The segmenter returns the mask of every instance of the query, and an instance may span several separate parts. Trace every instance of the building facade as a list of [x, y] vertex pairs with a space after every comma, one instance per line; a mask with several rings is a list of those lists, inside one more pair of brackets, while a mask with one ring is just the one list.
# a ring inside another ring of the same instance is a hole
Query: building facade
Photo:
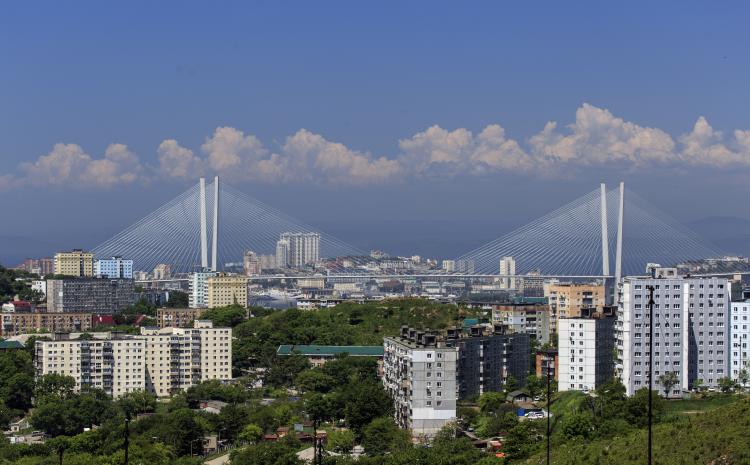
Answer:
[[75, 249], [69, 252], [60, 252], [54, 255], [54, 264], [55, 274], [78, 277], [92, 277], [94, 274], [94, 257], [93, 253], [87, 252], [79, 249]]
[[259, 276], [262, 271], [262, 267], [260, 257], [254, 252], [249, 250], [245, 252], [243, 259], [243, 271], [246, 276]]
[[246, 307], [248, 294], [248, 281], [247, 277], [238, 275], [230, 275], [222, 273], [211, 277], [206, 280], [207, 286], [207, 307], [210, 308], [222, 307], [237, 304]]
[[61, 279], [47, 280], [47, 312], [99, 313], [109, 314], [116, 313], [135, 303], [135, 287], [132, 279], [86, 278], [79, 278], [75, 279]]
[[730, 361], [731, 375], [733, 379], [739, 381], [742, 370], [750, 372], [750, 340], [750, 301], [731, 302], [731, 319], [730, 323], [731, 343], [731, 352]]
[[560, 318], [580, 317], [582, 309], [593, 309], [597, 311], [601, 311], [606, 303], [605, 287], [603, 283], [555, 283], [548, 286], [546, 290], [550, 312], [551, 330], [553, 333], [557, 331], [558, 322]]
[[[717, 388], [719, 379], [730, 376], [730, 288], [727, 278], [627, 278], [623, 280], [618, 303], [617, 342], [617, 372], [629, 396], [641, 388], [648, 386], [648, 359], [650, 346], [649, 335], [649, 286], [654, 288], [654, 387], [664, 394], [675, 397], [699, 384], [708, 388]], [[680, 381], [669, 394], [664, 392], [658, 381], [659, 377], [668, 372], [674, 372]]]
[[0, 336], [5, 338], [25, 334], [40, 332], [80, 332], [90, 330], [92, 323], [92, 314], [88, 313], [67, 313], [32, 312], [30, 313], [4, 312], [0, 314]]
[[[516, 262], [514, 258], [509, 256], [501, 258], [499, 262], [499, 275], [515, 275], [516, 273]], [[512, 289], [516, 289], [516, 278], [513, 276], [511, 277], [507, 276], [500, 279], [500, 288], [506, 290]]]
[[37, 376], [54, 373], [72, 376], [76, 381], [76, 389], [86, 386], [100, 388], [113, 397], [118, 397], [137, 390], [146, 390], [160, 397], [168, 396], [204, 381], [213, 379], [231, 380], [231, 328], [213, 328], [210, 321], [196, 321], [193, 328], [141, 329], [142, 335], [133, 336], [115, 333], [92, 333], [93, 339], [70, 339], [68, 334], [57, 334], [54, 341], [35, 341], [35, 364]]
[[211, 277], [216, 276], [218, 272], [210, 271], [201, 271], [190, 274], [189, 289], [189, 308], [206, 308], [208, 305], [208, 301], [207, 280]]
[[126, 260], [121, 257], [116, 256], [109, 259], [100, 259], [95, 261], [95, 270], [94, 272], [97, 277], [116, 278], [133, 279], [133, 260]]
[[599, 313], [570, 318], [563, 318], [559, 319], [558, 338], [558, 361], [559, 365], [558, 386], [558, 391], [581, 390], [594, 390], [599, 386], [612, 380], [614, 376], [615, 323], [616, 319], [613, 311], [607, 314]]
[[542, 344], [550, 342], [550, 319], [548, 305], [538, 304], [508, 304], [506, 305], [493, 305], [492, 318], [494, 324], [501, 324], [507, 326], [514, 332], [528, 334], [533, 337]]
[[194, 321], [200, 319], [201, 315], [205, 312], [205, 309], [197, 308], [157, 308], [157, 323], [159, 328], [175, 327], [179, 328], [183, 328], [192, 326]]
[[[286, 242], [288, 245], [288, 254], [286, 262], [289, 267], [296, 268], [302, 268], [309, 264], [313, 264], [319, 261], [320, 257], [320, 235], [317, 233], [294, 233], [289, 232], [281, 234], [279, 243]], [[277, 244], [277, 261], [279, 261], [278, 246]]]
[[394, 420], [402, 428], [411, 430], [413, 437], [433, 436], [446, 424], [456, 419], [458, 348], [439, 344], [436, 335], [418, 335], [416, 331], [405, 328], [399, 337], [384, 337], [383, 381], [384, 386], [394, 403]]

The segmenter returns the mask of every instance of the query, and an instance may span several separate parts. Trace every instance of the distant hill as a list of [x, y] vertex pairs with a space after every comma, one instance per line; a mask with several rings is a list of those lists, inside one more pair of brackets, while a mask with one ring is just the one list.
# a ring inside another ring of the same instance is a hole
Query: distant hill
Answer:
[[719, 248], [729, 254], [734, 254], [746, 256], [750, 256], [750, 219], [737, 217], [721, 216], [711, 216], [691, 222], [686, 225], [700, 236], [714, 244]]

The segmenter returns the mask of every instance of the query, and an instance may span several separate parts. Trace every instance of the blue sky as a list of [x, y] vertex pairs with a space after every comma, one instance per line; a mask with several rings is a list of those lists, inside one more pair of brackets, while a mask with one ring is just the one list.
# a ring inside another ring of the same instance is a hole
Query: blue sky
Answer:
[[726, 198], [746, 199], [750, 157], [750, 60], [747, 55], [749, 6], [742, 2], [516, 2], [261, 2], [75, 2], [18, 2], [2, 6], [0, 30], [0, 207], [15, 226], [1, 233], [0, 262], [46, 248], [95, 245], [192, 184], [199, 174], [220, 174], [241, 190], [361, 247], [446, 256], [461, 253], [606, 182], [624, 179], [630, 187], [686, 223], [713, 215], [750, 217]]

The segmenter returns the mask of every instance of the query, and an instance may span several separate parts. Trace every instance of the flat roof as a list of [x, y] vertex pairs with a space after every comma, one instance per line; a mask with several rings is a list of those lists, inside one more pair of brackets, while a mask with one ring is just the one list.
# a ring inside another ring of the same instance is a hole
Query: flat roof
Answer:
[[277, 355], [290, 355], [294, 353], [298, 353], [302, 355], [311, 356], [315, 355], [324, 356], [334, 356], [340, 354], [346, 353], [352, 356], [365, 356], [382, 357], [384, 353], [383, 345], [375, 346], [341, 346], [319, 345], [280, 345], [277, 351]]
[[25, 346], [18, 341], [10, 341], [0, 340], [0, 349], [23, 349]]

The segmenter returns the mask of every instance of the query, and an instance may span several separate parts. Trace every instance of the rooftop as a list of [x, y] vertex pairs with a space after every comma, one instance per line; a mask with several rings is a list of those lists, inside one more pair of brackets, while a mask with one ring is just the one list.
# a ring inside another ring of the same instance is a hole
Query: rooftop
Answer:
[[23, 349], [25, 346], [18, 341], [10, 341], [0, 340], [0, 350], [15, 349]]

